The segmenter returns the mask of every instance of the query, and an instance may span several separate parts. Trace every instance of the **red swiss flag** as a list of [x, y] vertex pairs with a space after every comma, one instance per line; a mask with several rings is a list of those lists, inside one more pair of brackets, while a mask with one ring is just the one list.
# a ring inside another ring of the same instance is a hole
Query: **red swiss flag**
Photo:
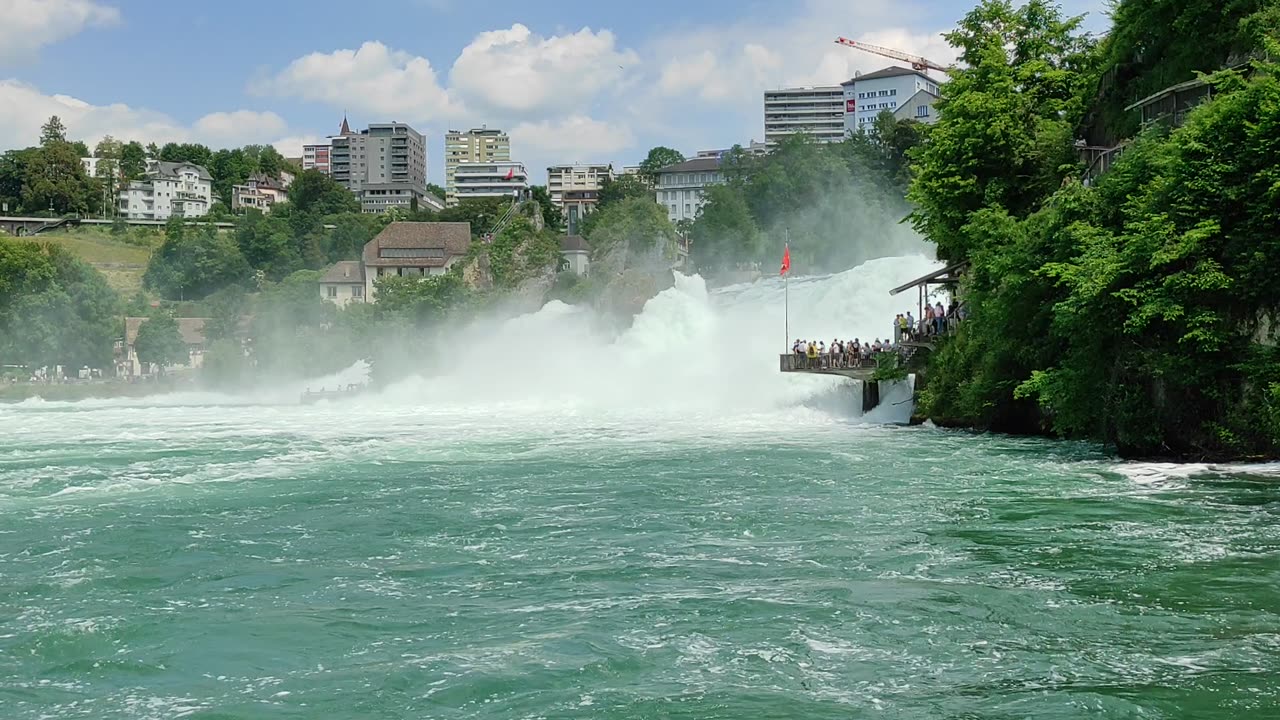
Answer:
[[789, 272], [791, 265], [789, 250], [789, 245], [785, 247], [779, 275], [785, 275]]

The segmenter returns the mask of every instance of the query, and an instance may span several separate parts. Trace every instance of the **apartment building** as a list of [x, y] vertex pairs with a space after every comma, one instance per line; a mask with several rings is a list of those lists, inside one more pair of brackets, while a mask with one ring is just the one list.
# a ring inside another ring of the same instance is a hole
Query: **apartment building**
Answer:
[[529, 188], [528, 177], [525, 167], [521, 162], [503, 161], [484, 164], [464, 163], [455, 167], [453, 197], [455, 203], [465, 200], [501, 197], [510, 198], [518, 194], [524, 194]]
[[701, 157], [664, 167], [657, 172], [656, 201], [667, 210], [669, 220], [674, 223], [684, 220], [694, 220], [705, 202], [705, 191], [708, 186], [723, 182], [724, 178], [720, 168], [721, 160], [717, 157]]
[[286, 191], [287, 187], [285, 182], [260, 174], [256, 174], [247, 179], [245, 184], [232, 186], [231, 210], [236, 211], [248, 209], [257, 209], [268, 213], [272, 206], [287, 199]]
[[150, 161], [145, 180], [131, 182], [121, 187], [117, 197], [119, 216], [128, 219], [165, 220], [175, 216], [186, 217], [200, 217], [208, 214], [212, 199], [212, 179], [207, 169], [196, 164]]
[[846, 136], [845, 113], [845, 94], [842, 85], [788, 88], [764, 92], [764, 125], [766, 146], [771, 148], [786, 136], [794, 134], [806, 134], [821, 142], [838, 142]]
[[939, 91], [936, 81], [920, 71], [899, 67], [889, 67], [872, 73], [858, 75], [842, 84], [845, 106], [845, 127], [848, 132], [862, 132], [873, 126], [879, 114], [886, 111], [892, 113], [896, 119], [909, 119], [931, 124], [938, 118], [934, 107]]
[[442, 209], [443, 202], [426, 191], [426, 152], [424, 136], [407, 124], [398, 122], [371, 124], [364, 131], [351, 132], [344, 118], [342, 131], [331, 139], [330, 164], [332, 178], [353, 192], [361, 202], [363, 212], [378, 213], [394, 207], [411, 208], [415, 204], [425, 208]]
[[509, 136], [501, 130], [483, 126], [466, 131], [450, 130], [445, 135], [445, 174], [446, 204], [452, 206], [458, 202], [455, 177], [458, 167], [467, 164], [486, 164], [509, 162], [511, 158]]
[[315, 170], [329, 175], [331, 171], [330, 159], [331, 143], [325, 143], [304, 145], [301, 160], [301, 166], [303, 170]]

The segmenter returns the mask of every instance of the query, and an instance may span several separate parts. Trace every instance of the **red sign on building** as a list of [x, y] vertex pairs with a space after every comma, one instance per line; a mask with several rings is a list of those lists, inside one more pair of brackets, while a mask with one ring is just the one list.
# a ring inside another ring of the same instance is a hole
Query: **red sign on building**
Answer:
[[856, 113], [856, 103], [855, 99], [850, 98], [846, 100], [846, 113]]

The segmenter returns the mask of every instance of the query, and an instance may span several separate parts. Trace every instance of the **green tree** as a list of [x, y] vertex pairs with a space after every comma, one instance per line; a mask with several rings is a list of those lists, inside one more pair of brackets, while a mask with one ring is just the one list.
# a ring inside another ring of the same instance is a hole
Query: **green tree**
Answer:
[[134, 344], [134, 348], [140, 362], [158, 366], [162, 375], [168, 365], [185, 364], [189, 361], [189, 351], [180, 333], [177, 321], [171, 314], [161, 312], [154, 314], [139, 326]]
[[145, 175], [147, 156], [146, 152], [142, 145], [134, 140], [122, 145], [120, 152], [120, 171], [124, 182], [141, 179]]
[[41, 127], [40, 144], [43, 147], [48, 147], [55, 144], [67, 143], [67, 131], [65, 126], [61, 119], [55, 114]]
[[691, 253], [695, 266], [701, 271], [712, 271], [728, 269], [742, 262], [758, 261], [762, 258], [764, 249], [761, 235], [743, 195], [727, 185], [717, 185], [708, 188], [706, 195], [707, 202], [691, 229], [692, 244]]
[[296, 177], [289, 189], [289, 200], [295, 213], [309, 213], [319, 216], [350, 212], [360, 212], [359, 203], [352, 193], [323, 173], [313, 170], [306, 170]]
[[662, 145], [651, 149], [644, 160], [640, 164], [640, 173], [648, 180], [651, 185], [656, 184], [657, 172], [663, 168], [684, 161], [684, 156], [678, 151]]
[[237, 246], [251, 268], [263, 271], [270, 280], [278, 280], [301, 268], [302, 260], [298, 252], [288, 224], [282, 218], [250, 208], [237, 222], [234, 233]]
[[600, 210], [628, 198], [654, 198], [654, 192], [651, 185], [643, 177], [636, 175], [622, 175], [612, 179], [606, 178], [601, 181], [601, 186], [598, 196], [597, 209]]
[[940, 86], [939, 119], [919, 153], [911, 196], [919, 208], [913, 216], [915, 227], [937, 244], [940, 258], [962, 261], [976, 249], [964, 230], [970, 216], [981, 209], [999, 207], [1019, 218], [1033, 212], [1078, 164], [1072, 147], [1074, 130], [1084, 115], [1083, 95], [1096, 76], [1090, 38], [1078, 33], [1080, 18], [1064, 19], [1048, 0], [1033, 0], [1015, 10], [1008, 0], [985, 0], [944, 37], [959, 50], [963, 68], [952, 72], [950, 81]]
[[71, 144], [64, 141], [52, 141], [36, 149], [28, 156], [23, 179], [22, 204], [28, 211], [35, 212], [46, 210], [58, 214], [74, 213], [85, 214], [100, 200], [96, 184], [87, 176], [79, 155]]
[[563, 224], [563, 215], [561, 211], [552, 201], [546, 186], [536, 185], [531, 187], [532, 198], [538, 203], [543, 222], [546, 228], [559, 229]]
[[466, 222], [470, 224], [472, 236], [478, 237], [488, 232], [493, 226], [506, 212], [510, 204], [510, 200], [506, 198], [466, 199], [451, 207], [446, 208], [438, 214], [438, 219], [442, 222]]
[[119, 296], [109, 287], [102, 275], [58, 246], [0, 240], [0, 354], [1, 362], [47, 366], [110, 368], [120, 302]]
[[7, 204], [10, 213], [16, 213], [23, 209], [22, 200], [25, 179], [38, 153], [38, 148], [33, 147], [24, 149], [7, 151], [0, 155], [0, 203]]
[[166, 226], [166, 239], [151, 257], [143, 281], [151, 289], [170, 299], [199, 299], [230, 285], [249, 285], [252, 275], [250, 267], [233, 239], [210, 224], [186, 225], [181, 219], [175, 218]]

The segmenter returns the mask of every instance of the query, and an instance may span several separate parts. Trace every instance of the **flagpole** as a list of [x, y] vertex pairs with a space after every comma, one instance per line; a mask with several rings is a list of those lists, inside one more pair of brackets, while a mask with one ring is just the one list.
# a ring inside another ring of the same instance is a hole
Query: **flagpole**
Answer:
[[[788, 266], [787, 271], [784, 275], [784, 330], [785, 334], [784, 341], [784, 349], [787, 348], [790, 341], [789, 322], [789, 281], [790, 269]], [[789, 228], [784, 229], [785, 236], [784, 253], [786, 253], [789, 260]]]

